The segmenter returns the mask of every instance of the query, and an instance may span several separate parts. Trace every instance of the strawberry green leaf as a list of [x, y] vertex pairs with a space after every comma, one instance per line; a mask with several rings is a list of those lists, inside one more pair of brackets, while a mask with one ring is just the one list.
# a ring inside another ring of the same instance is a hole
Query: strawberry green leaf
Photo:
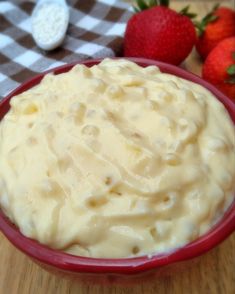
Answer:
[[196, 17], [198, 15], [194, 13], [190, 13], [189, 11], [190, 5], [188, 5], [182, 9], [179, 13], [182, 15], [189, 17], [191, 19]]
[[159, 5], [159, 1], [157, 0], [136, 0], [136, 6], [134, 6], [134, 8], [135, 12], [139, 12], [150, 8], [155, 6]]
[[189, 8], [189, 5], [187, 5], [187, 6], [183, 8], [183, 9], [179, 11], [180, 14], [184, 14], [188, 12]]
[[148, 5], [150, 7], [157, 6], [158, 5], [158, 1], [156, 0], [149, 0]]
[[141, 11], [141, 9], [140, 11], [137, 7], [133, 6], [134, 12], [137, 13]]
[[218, 18], [218, 16], [213, 13], [218, 9], [219, 5], [220, 4], [216, 4], [213, 8], [212, 11], [205, 16], [204, 16], [200, 22], [196, 21], [195, 20], [194, 24], [198, 31], [198, 35], [200, 36], [204, 33], [205, 29], [208, 24], [217, 20]]
[[225, 81], [226, 83], [235, 84], [235, 64], [233, 64], [229, 66], [226, 71], [229, 76], [230, 77], [226, 80]]
[[232, 57], [235, 61], [235, 51], [233, 52], [232, 53]]
[[169, 5], [169, 0], [160, 0], [160, 5], [168, 7]]
[[205, 18], [206, 25], [207, 24], [213, 22], [218, 19], [218, 16], [214, 15], [209, 15], [209, 16]]
[[198, 14], [192, 13], [187, 13], [187, 15], [184, 15], [190, 18], [191, 19], [195, 18], [197, 15]]
[[231, 65], [227, 68], [227, 73], [230, 75], [235, 75], [235, 64]]
[[230, 78], [224, 81], [226, 82], [224, 83], [235, 84], [235, 76]]
[[136, 0], [137, 4], [137, 6], [140, 10], [141, 11], [149, 8], [148, 7], [148, 6], [144, 0]]

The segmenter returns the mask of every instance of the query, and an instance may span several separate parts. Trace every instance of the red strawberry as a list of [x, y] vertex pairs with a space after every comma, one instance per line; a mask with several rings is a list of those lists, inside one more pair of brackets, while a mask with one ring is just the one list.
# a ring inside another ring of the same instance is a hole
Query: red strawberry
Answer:
[[198, 40], [196, 45], [196, 49], [204, 60], [211, 50], [222, 40], [231, 36], [235, 36], [235, 12], [231, 9], [224, 7], [219, 7], [221, 8], [214, 7], [213, 11], [207, 15], [202, 19], [201, 23], [196, 23], [196, 25], [199, 30], [199, 35]]
[[212, 83], [235, 102], [235, 36], [223, 40], [210, 52], [204, 64], [202, 73], [202, 77]]
[[[128, 22], [124, 39], [124, 56], [131, 57], [142, 57], [154, 59], [177, 65], [181, 63], [188, 55], [191, 51], [196, 41], [196, 34], [194, 26], [189, 17], [196, 16], [188, 13], [188, 7], [179, 13], [163, 5], [150, 7], [149, 9], [145, 1], [141, 0], [136, 2], [141, 3], [140, 7], [146, 10], [139, 12], [131, 17]], [[169, 1], [159, 1], [167, 6]], [[155, 5], [157, 1], [149, 1]]]

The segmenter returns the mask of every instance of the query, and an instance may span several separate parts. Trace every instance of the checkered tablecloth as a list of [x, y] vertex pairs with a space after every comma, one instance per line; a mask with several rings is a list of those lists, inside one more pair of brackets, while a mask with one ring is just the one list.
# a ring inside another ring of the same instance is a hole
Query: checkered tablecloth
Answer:
[[126, 23], [131, 15], [131, 6], [125, 3], [117, 0], [76, 0], [67, 0], [70, 7], [70, 21], [65, 41], [61, 47], [50, 52], [44, 51], [37, 47], [31, 36], [31, 29], [30, 16], [35, 4], [31, 1], [26, 1], [16, 0], [14, 1], [0, 1], [0, 99], [6, 95], [24, 81], [38, 73], [57, 66], [68, 63], [89, 58], [96, 58], [118, 56], [122, 54], [123, 35], [125, 30]]

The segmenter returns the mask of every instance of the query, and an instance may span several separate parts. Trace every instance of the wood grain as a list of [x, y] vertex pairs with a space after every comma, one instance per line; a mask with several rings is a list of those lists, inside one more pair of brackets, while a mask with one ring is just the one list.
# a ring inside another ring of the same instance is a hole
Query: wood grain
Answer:
[[[71, 281], [59, 278], [43, 270], [11, 245], [0, 232], [0, 294], [64, 294], [147, 294], [185, 294], [235, 294], [235, 234], [231, 235], [224, 243], [200, 258], [198, 264], [180, 273], [165, 277], [156, 279], [155, 281], [144, 283], [140, 281], [138, 285], [130, 287], [116, 286], [83, 285], [75, 281]], [[177, 9], [185, 6], [186, 2], [191, 4], [192, 10], [197, 11], [199, 15], [203, 15], [212, 8], [215, 2], [209, 1], [173, 1], [172, 6]], [[193, 52], [187, 59], [184, 65], [187, 69], [195, 73], [200, 74], [201, 68], [201, 62], [195, 52]], [[223, 2], [223, 5], [229, 6], [235, 8], [234, 0], [229, 1], [216, 1]]]

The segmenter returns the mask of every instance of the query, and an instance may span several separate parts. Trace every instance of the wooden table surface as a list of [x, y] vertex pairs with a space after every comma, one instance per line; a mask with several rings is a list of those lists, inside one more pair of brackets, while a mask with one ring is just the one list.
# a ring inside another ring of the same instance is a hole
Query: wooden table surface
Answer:
[[[174, 293], [179, 294], [235, 294], [235, 233], [219, 246], [200, 258], [197, 265], [186, 270], [186, 271], [169, 276], [157, 279], [151, 282], [143, 283], [140, 281], [138, 285], [129, 287], [117, 286], [82, 285], [76, 281], [70, 281], [55, 276], [43, 270], [11, 245], [4, 237], [0, 232], [0, 294], [96, 294], [159, 294], [163, 293], [170, 294]], [[192, 10], [196, 11], [199, 15], [204, 15], [216, 2], [211, 0], [203, 1], [195, 1], [176, 1], [172, 3], [172, 7], [178, 9], [188, 3], [190, 3]], [[201, 66], [201, 62], [194, 51], [185, 62], [185, 67], [195, 73], [200, 74]], [[235, 8], [234, 0], [229, 1], [216, 1], [223, 2], [223, 5], [229, 6]]]

